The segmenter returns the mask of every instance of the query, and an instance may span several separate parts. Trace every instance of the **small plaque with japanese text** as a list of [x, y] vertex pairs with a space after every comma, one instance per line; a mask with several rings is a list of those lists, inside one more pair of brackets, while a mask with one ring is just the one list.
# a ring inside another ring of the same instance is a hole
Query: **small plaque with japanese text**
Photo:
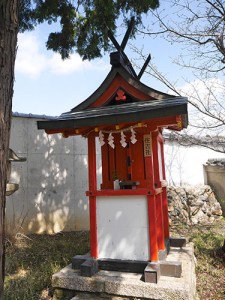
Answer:
[[144, 135], [144, 157], [147, 157], [152, 155], [152, 145], [151, 140], [151, 136], [150, 134], [148, 135]]

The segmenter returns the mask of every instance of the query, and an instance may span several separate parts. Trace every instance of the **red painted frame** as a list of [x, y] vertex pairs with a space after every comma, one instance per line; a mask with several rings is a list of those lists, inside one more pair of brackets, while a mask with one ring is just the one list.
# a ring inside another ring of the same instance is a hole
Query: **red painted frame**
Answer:
[[[159, 250], [165, 250], [164, 231], [163, 217], [162, 208], [162, 196], [163, 195], [159, 194], [156, 197], [156, 205], [157, 225], [157, 236], [158, 246]], [[162, 151], [161, 150], [161, 147], [159, 150], [159, 141], [158, 136], [159, 138], [159, 132], [154, 132], [152, 135], [153, 155], [154, 177], [154, 186], [160, 188], [161, 188], [161, 182], [159, 166], [159, 159], [158, 150]]]
[[[94, 195], [90, 195], [89, 198], [89, 204], [90, 226], [90, 251], [91, 257], [96, 258], [98, 257], [98, 253], [97, 234], [97, 226], [96, 205], [96, 196]], [[88, 137], [88, 168], [89, 186], [89, 190], [96, 190], [97, 188], [96, 166], [96, 154], [95, 135], [93, 131]]]

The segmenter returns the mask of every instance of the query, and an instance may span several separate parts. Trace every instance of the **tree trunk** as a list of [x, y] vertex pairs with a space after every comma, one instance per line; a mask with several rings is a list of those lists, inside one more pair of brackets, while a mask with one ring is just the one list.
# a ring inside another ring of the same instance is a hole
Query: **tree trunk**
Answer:
[[4, 261], [5, 249], [4, 245], [5, 225], [5, 210], [6, 188], [7, 176], [8, 154], [10, 130], [12, 109], [12, 102], [14, 78], [14, 69], [17, 43], [18, 23], [18, 12], [19, 0], [0, 0], [0, 300], [4, 299], [3, 298], [4, 270]]

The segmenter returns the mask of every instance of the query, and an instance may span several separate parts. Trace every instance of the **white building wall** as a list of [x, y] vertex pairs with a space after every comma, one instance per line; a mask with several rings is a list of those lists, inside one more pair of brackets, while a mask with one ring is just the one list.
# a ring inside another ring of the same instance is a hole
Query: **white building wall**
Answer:
[[[76, 230], [89, 230], [89, 215], [88, 198], [84, 195], [88, 188], [87, 173], [87, 142], [85, 138], [79, 137], [72, 137], [65, 139], [60, 134], [50, 135], [45, 134], [43, 130], [37, 130], [37, 117], [31, 116], [18, 115], [13, 117], [12, 121], [11, 138], [10, 147], [19, 155], [27, 158], [27, 162], [12, 163], [11, 182], [20, 184], [19, 190], [11, 196], [7, 197], [6, 218], [6, 222], [8, 231], [13, 232], [23, 231], [25, 233], [40, 233], [44, 232], [51, 233], [63, 230], [67, 231]], [[167, 179], [170, 184], [204, 184], [203, 169], [202, 165], [210, 158], [219, 157], [224, 157], [224, 154], [220, 154], [204, 148], [196, 147], [185, 148], [176, 144], [166, 143], [165, 148], [165, 161], [167, 173]], [[97, 164], [98, 186], [101, 184], [101, 164], [99, 147], [97, 149]]]
[[181, 146], [177, 143], [166, 140], [165, 147], [165, 155], [166, 177], [169, 185], [193, 185], [204, 184], [204, 180], [203, 165], [211, 158], [225, 158], [225, 154], [214, 151], [203, 147], [195, 146], [187, 147]]

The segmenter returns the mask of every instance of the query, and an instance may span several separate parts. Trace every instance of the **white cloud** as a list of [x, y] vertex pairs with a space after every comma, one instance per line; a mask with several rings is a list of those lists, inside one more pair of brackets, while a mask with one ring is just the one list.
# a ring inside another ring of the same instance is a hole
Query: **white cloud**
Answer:
[[33, 78], [38, 77], [41, 73], [41, 72], [45, 70], [46, 66], [47, 59], [46, 58], [40, 51], [40, 46], [37, 37], [32, 33], [25, 33], [23, 34], [19, 34], [18, 39], [18, 48], [15, 69], [19, 72], [29, 76]]
[[83, 62], [81, 58], [76, 54], [72, 54], [69, 59], [63, 60], [61, 58], [59, 54], [53, 53], [52, 57], [49, 59], [48, 64], [51, 72], [57, 74], [69, 74], [82, 68], [86, 66], [84, 65], [89, 63], [87, 62]]
[[82, 61], [81, 57], [77, 54], [72, 54], [70, 58], [65, 60], [61, 59], [60, 55], [52, 52], [42, 51], [40, 42], [35, 32], [19, 34], [18, 41], [18, 49], [16, 61], [16, 71], [25, 75], [32, 78], [36, 78], [40, 76], [43, 72], [47, 72], [58, 75], [65, 75], [80, 71], [84, 69], [89, 70], [105, 70], [109, 68], [108, 64], [106, 64], [103, 60], [91, 61]]
[[182, 94], [193, 99], [192, 101], [196, 100], [197, 99], [203, 99], [201, 100], [212, 98], [213, 94], [218, 96], [222, 93], [224, 92], [224, 81], [216, 77], [203, 80], [205, 79], [197, 79], [187, 83], [178, 89], [180, 92]]
[[195, 127], [189, 128], [190, 133], [194, 134], [200, 131], [205, 134], [210, 134], [211, 131], [215, 134], [220, 134], [225, 128], [221, 126], [224, 121], [225, 117], [225, 82], [217, 77], [203, 80], [199, 79], [194, 80], [191, 82], [186, 84], [179, 88], [180, 93], [184, 96], [187, 96], [189, 100], [193, 105], [189, 104], [189, 116], [190, 124]]

